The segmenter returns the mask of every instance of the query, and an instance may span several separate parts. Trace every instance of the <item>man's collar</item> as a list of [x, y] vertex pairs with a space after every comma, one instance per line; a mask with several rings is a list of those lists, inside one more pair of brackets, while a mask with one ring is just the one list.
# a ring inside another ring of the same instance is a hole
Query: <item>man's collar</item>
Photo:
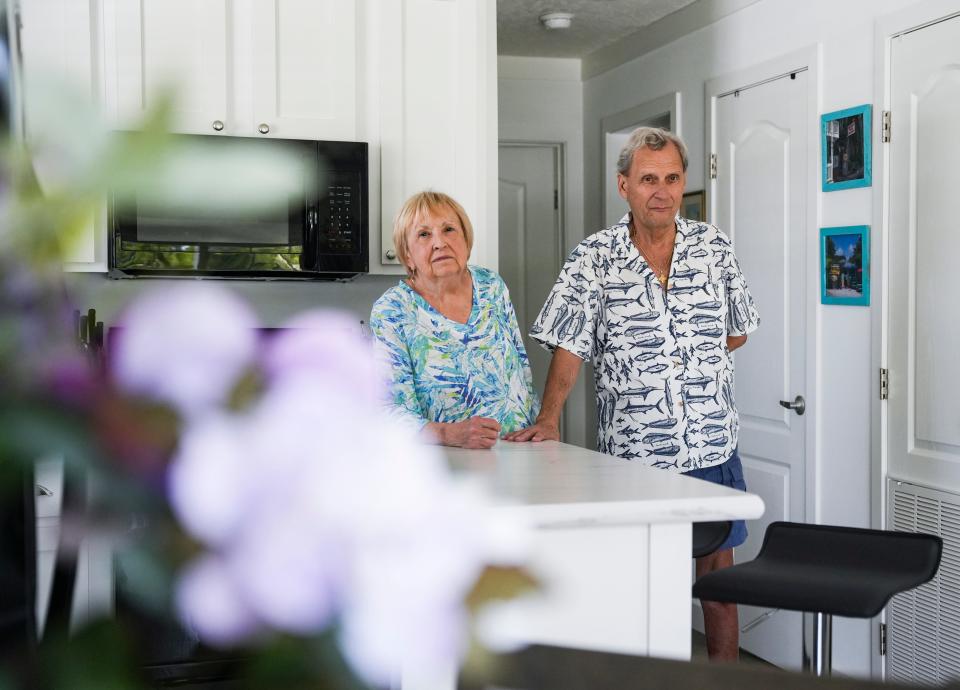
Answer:
[[614, 238], [614, 242], [612, 250], [612, 259], [623, 264], [639, 258], [639, 253], [631, 239], [630, 234], [630, 227], [631, 215], [629, 210], [614, 227], [617, 231]]
[[[612, 258], [624, 265], [634, 262], [641, 256], [630, 236], [631, 214], [629, 210], [614, 227], [618, 230], [615, 236], [612, 251]], [[675, 221], [676, 229], [678, 235], [677, 244], [681, 244], [686, 240], [688, 229], [687, 221], [678, 214]]]

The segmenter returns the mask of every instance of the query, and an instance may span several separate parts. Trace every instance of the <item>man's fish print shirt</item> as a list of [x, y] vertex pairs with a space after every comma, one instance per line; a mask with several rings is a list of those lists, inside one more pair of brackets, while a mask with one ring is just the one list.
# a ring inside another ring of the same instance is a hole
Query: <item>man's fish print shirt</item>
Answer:
[[516, 431], [532, 424], [539, 410], [539, 403], [533, 388], [531, 369], [506, 285], [495, 272], [470, 265], [473, 287], [473, 305], [466, 325], [446, 318], [404, 282], [388, 290], [374, 304], [370, 320], [375, 352], [389, 370], [389, 407], [396, 416], [418, 428], [429, 422], [458, 422], [477, 416], [496, 419], [501, 425], [501, 433]]
[[738, 421], [733, 392], [733, 368], [726, 337], [751, 333], [759, 326], [758, 314], [728, 238], [714, 226], [677, 217], [673, 259], [666, 294], [630, 237], [629, 213], [617, 224], [585, 239], [572, 251], [529, 334], [550, 350], [560, 347], [594, 364], [598, 415], [598, 449], [605, 453], [680, 472], [725, 463], [737, 445]]

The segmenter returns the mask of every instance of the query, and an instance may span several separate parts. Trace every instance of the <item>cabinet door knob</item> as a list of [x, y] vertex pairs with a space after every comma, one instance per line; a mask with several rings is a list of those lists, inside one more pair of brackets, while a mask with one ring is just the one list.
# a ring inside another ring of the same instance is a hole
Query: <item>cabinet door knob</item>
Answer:
[[258, 127], [258, 131], [262, 134], [268, 134], [270, 130], [270, 129], [269, 125], [265, 123], [261, 123]]
[[224, 123], [220, 120], [215, 120], [212, 124], [213, 129], [216, 131], [222, 131], [224, 128]]
[[53, 492], [42, 484], [36, 483], [36, 495], [41, 496], [52, 496]]
[[395, 251], [391, 249], [386, 251], [385, 255], [388, 260], [392, 261], [396, 259], [396, 253]]

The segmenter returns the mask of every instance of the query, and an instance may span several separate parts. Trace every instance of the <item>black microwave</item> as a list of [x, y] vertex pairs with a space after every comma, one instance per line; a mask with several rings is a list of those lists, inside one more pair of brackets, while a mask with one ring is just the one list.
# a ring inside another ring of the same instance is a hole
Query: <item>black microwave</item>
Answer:
[[[148, 194], [111, 195], [108, 201], [109, 265], [111, 278], [178, 276], [232, 278], [343, 280], [368, 271], [369, 254], [368, 149], [365, 142], [344, 142], [238, 138], [196, 135], [175, 135], [178, 144], [216, 152], [216, 147], [234, 147], [241, 141], [247, 150], [272, 147], [298, 159], [302, 185], [282, 203], [254, 212], [232, 212], [222, 204], [216, 210], [147, 201]], [[218, 198], [229, 198], [229, 190], [218, 190]]]

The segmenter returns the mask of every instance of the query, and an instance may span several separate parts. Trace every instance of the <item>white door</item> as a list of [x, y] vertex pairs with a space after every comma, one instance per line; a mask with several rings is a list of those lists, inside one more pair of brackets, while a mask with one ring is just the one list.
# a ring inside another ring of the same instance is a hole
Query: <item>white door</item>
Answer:
[[529, 337], [528, 332], [556, 279], [563, 261], [559, 209], [559, 147], [551, 145], [521, 145], [501, 144], [499, 148], [499, 272], [508, 286], [533, 371], [535, 390], [541, 396], [551, 355]]
[[[760, 314], [761, 324], [735, 356], [735, 395], [740, 420], [739, 447], [749, 491], [759, 494], [767, 507], [763, 517], [748, 524], [750, 535], [746, 544], [735, 551], [738, 563], [756, 557], [768, 523], [778, 520], [804, 521], [805, 514], [805, 417], [779, 405], [805, 393], [804, 240], [806, 230], [808, 145], [807, 72], [800, 72], [724, 95], [715, 100], [713, 150], [717, 157], [717, 178], [712, 181], [713, 209], [711, 220], [729, 235]], [[741, 647], [783, 668], [800, 668], [802, 660], [802, 621], [800, 613], [781, 611], [760, 619], [768, 611], [743, 605], [740, 611], [741, 627], [759, 619], [763, 621], [741, 635]]]
[[960, 18], [955, 18], [892, 39], [891, 54], [892, 79], [891, 102], [889, 260], [889, 341], [888, 474], [892, 477], [950, 491], [960, 491], [960, 406], [956, 402], [960, 381], [960, 310], [957, 306], [955, 284], [960, 247], [955, 200], [960, 184], [960, 76]]

